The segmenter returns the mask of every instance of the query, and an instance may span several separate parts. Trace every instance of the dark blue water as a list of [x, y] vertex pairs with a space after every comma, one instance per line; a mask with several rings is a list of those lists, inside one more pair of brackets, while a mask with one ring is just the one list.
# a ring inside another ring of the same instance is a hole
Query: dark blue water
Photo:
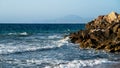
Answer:
[[19, 33], [20, 32], [35, 33], [47, 33], [45, 32], [52, 33], [61, 33], [69, 31], [68, 30], [72, 31], [81, 30], [79, 29], [84, 29], [84, 26], [86, 25], [82, 24], [77, 25], [79, 24], [0, 24], [0, 29], [1, 27], [0, 32], [1, 34], [6, 33], [15, 32]]
[[65, 35], [69, 35], [69, 33], [77, 31], [85, 28], [85, 24], [0, 24], [0, 68], [80, 68], [91, 67], [95, 65], [109, 63], [119, 62], [119, 53], [117, 54], [108, 53], [103, 51], [96, 51], [92, 49], [81, 49], [78, 44], [71, 44], [68, 37], [64, 38]]

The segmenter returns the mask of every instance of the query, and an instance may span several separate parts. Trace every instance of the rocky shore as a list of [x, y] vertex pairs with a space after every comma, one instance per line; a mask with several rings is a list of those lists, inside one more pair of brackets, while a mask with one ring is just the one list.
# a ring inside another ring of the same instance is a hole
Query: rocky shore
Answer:
[[92, 48], [97, 50], [101, 49], [109, 52], [120, 52], [120, 14], [119, 14], [115, 12], [111, 12], [110, 14], [106, 15], [97, 16], [99, 17], [95, 19], [90, 22], [89, 22], [85, 25], [85, 29], [83, 30], [79, 30], [81, 31], [75, 32], [70, 34], [69, 37], [72, 43], [75, 43], [80, 44], [81, 49], [82, 48]]

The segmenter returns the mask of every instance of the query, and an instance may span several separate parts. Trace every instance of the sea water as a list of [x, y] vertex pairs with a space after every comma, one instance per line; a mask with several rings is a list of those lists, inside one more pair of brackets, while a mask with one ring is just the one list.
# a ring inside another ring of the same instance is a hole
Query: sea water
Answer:
[[75, 32], [85, 28], [85, 24], [0, 24], [0, 68], [86, 68], [93, 67], [96, 65], [105, 64], [109, 64], [118, 63], [120, 58], [119, 52], [118, 54], [112, 53], [108, 53], [104, 51], [97, 51], [93, 49], [83, 49], [78, 47], [81, 45], [77, 44], [74, 44], [70, 42], [69, 37], [67, 37], [71, 32]]

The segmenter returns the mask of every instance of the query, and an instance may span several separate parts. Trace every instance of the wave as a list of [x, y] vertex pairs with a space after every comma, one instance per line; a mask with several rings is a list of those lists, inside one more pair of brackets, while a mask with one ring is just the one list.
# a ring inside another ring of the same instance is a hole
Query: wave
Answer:
[[0, 60], [4, 62], [5, 60], [6, 62], [7, 63], [18, 64], [18, 66], [21, 65], [19, 66], [23, 65], [23, 62], [25, 66], [28, 67], [32, 66], [33, 65], [34, 66], [39, 65], [39, 67], [46, 68], [81, 68], [90, 67], [101, 64], [105, 64], [105, 63], [109, 64], [113, 63], [111, 64], [115, 63], [119, 63], [117, 62], [110, 61], [106, 59], [98, 59], [84, 60], [75, 60], [71, 61], [59, 60], [55, 59], [57, 60], [53, 59], [49, 59], [47, 58], [45, 59], [41, 59], [43, 60], [37, 59], [28, 59], [24, 60], [14, 59], [4, 59]]
[[22, 32], [20, 33], [8, 33], [9, 36], [28, 36], [30, 34], [26, 32]]
[[59, 43], [58, 46], [59, 47], [63, 46], [63, 44], [68, 44], [69, 37], [65, 37], [67, 38], [62, 39], [56, 42]]
[[[56, 41], [52, 41], [48, 43], [45, 43], [45, 46], [35, 46], [35, 45], [34, 43], [31, 47], [31, 44], [25, 45], [19, 44], [15, 46], [16, 45], [12, 45], [8, 44], [10, 45], [0, 44], [0, 54], [7, 54], [16, 53], [20, 53], [29, 52], [38, 51], [51, 50], [52, 49], [53, 50], [59, 48], [65, 44], [69, 43], [67, 42], [68, 38], [66, 38], [61, 40]], [[52, 43], [52, 45], [48, 45], [51, 43]], [[34, 45], [34, 46], [33, 47], [33, 45]]]
[[44, 68], [80, 68], [89, 67], [100, 64], [107, 63], [114, 63], [111, 61], [106, 60], [108, 59], [95, 59], [93, 60], [75, 60], [64, 63], [61, 63], [54, 66], [47, 66]]
[[48, 35], [48, 39], [50, 39], [61, 38], [61, 36], [57, 35], [50, 35], [49, 37]]
[[50, 46], [39, 47], [35, 46], [1, 46], [0, 44], [0, 54], [4, 55], [5, 54], [14, 54], [23, 53], [30, 52], [41, 51], [50, 50], [54, 50], [60, 47]]

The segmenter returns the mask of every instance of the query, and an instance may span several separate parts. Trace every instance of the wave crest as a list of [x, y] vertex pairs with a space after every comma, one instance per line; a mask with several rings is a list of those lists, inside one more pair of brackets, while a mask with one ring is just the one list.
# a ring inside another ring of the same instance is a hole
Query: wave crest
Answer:
[[20, 33], [8, 33], [9, 36], [28, 36], [30, 34], [26, 32], [22, 32]]
[[66, 63], [61, 63], [52, 67], [51, 66], [47, 66], [44, 68], [83, 68], [87, 66], [92, 66], [104, 63], [108, 63], [112, 61], [108, 61], [107, 59], [95, 59], [93, 60], [76, 60], [70, 61]]
[[[18, 53], [28, 52], [35, 51], [41, 51], [45, 50], [56, 49], [64, 45], [65, 44], [69, 43], [67, 42], [68, 38], [66, 38], [61, 40], [55, 41], [50, 40], [52, 41], [44, 44], [46, 45], [44, 46], [40, 46], [40, 43], [39, 46], [35, 44], [31, 44], [33, 45], [29, 44], [28, 45], [22, 44], [17, 44], [17, 46], [13, 45], [13, 43], [9, 44], [8, 42], [8, 45], [2, 44], [0, 44], [0, 54], [5, 54]], [[51, 44], [53, 45], [48, 45]], [[35, 45], [36, 45], [36, 46], [35, 47]]]

